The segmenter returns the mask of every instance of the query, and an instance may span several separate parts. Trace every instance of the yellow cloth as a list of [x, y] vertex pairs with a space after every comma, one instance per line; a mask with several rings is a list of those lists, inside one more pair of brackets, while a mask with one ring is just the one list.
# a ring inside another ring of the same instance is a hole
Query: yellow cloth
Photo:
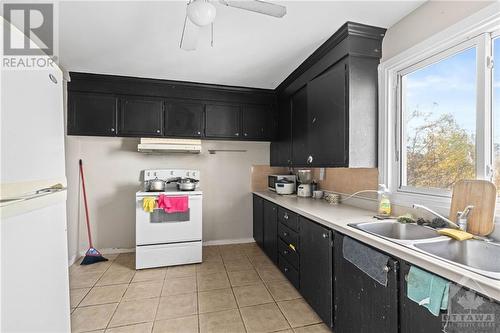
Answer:
[[448, 228], [444, 228], [444, 229], [437, 230], [439, 234], [447, 236], [460, 241], [471, 239], [475, 236], [467, 232], [460, 230]]
[[156, 205], [156, 198], [152, 197], [147, 197], [143, 198], [143, 207], [144, 211], [149, 213], [153, 212], [154, 209]]

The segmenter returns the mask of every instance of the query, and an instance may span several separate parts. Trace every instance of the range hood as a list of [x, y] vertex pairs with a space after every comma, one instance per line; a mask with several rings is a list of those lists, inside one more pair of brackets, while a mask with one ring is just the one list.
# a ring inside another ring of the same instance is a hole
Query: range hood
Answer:
[[191, 139], [167, 139], [145, 138], [141, 138], [138, 147], [138, 152], [149, 153], [184, 153], [199, 154], [201, 151], [201, 140]]

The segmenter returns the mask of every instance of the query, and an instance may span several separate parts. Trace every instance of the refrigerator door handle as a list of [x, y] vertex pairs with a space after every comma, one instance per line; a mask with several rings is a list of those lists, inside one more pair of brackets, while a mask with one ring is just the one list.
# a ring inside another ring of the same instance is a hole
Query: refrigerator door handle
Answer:
[[0, 198], [0, 204], [2, 204], [2, 206], [9, 204], [17, 203], [18, 202], [30, 200], [38, 198], [55, 193], [61, 192], [66, 190], [65, 186], [60, 188], [46, 188], [38, 190], [33, 194], [27, 195], [17, 196], [19, 197]]

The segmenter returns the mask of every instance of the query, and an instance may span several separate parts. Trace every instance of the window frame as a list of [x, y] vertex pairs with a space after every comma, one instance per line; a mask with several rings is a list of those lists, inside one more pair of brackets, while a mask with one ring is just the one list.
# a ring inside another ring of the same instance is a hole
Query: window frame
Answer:
[[[381, 63], [379, 69], [379, 182], [387, 185], [391, 193], [393, 202], [398, 205], [409, 207], [414, 203], [424, 204], [444, 214], [448, 214], [451, 201], [451, 191], [411, 187], [401, 187], [402, 176], [401, 172], [402, 166], [403, 141], [402, 120], [402, 102], [401, 79], [403, 75], [449, 57], [455, 54], [472, 47], [476, 47], [476, 73], [477, 77], [476, 88], [476, 175], [477, 179], [492, 179], [493, 174], [491, 168], [494, 162], [493, 141], [493, 134], [492, 83], [493, 71], [488, 65], [492, 56], [492, 42], [494, 38], [500, 36], [500, 3], [495, 3], [405, 51]], [[500, 71], [500, 59], [495, 67]], [[499, 213], [500, 197], [498, 198], [497, 212]]]
[[475, 48], [476, 52], [476, 81], [475, 120], [476, 124], [475, 157], [475, 169], [477, 179], [484, 179], [484, 169], [479, 161], [482, 157], [478, 148], [480, 145], [478, 141], [484, 140], [484, 125], [478, 123], [480, 108], [482, 93], [478, 90], [481, 89], [479, 70], [482, 65], [481, 63], [483, 59], [479, 60], [480, 49], [484, 46], [480, 44], [485, 40], [479, 36], [437, 53], [423, 60], [397, 72], [397, 91], [396, 96], [398, 103], [396, 106], [396, 132], [397, 130], [396, 152], [398, 160], [397, 182], [398, 192], [415, 193], [445, 197], [451, 197], [451, 191], [445, 189], [427, 188], [404, 185], [406, 169], [406, 146], [405, 148], [406, 138], [404, 100], [403, 81], [403, 77], [418, 70], [447, 59], [467, 50]]

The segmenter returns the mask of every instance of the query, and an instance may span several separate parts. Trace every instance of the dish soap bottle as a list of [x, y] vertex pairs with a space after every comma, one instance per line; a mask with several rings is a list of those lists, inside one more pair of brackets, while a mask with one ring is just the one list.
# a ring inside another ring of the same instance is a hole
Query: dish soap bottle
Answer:
[[380, 197], [378, 213], [379, 216], [388, 217], [391, 215], [391, 204], [389, 196], [389, 192], [387, 188], [384, 184], [380, 184], [381, 190], [378, 192], [380, 193]]

